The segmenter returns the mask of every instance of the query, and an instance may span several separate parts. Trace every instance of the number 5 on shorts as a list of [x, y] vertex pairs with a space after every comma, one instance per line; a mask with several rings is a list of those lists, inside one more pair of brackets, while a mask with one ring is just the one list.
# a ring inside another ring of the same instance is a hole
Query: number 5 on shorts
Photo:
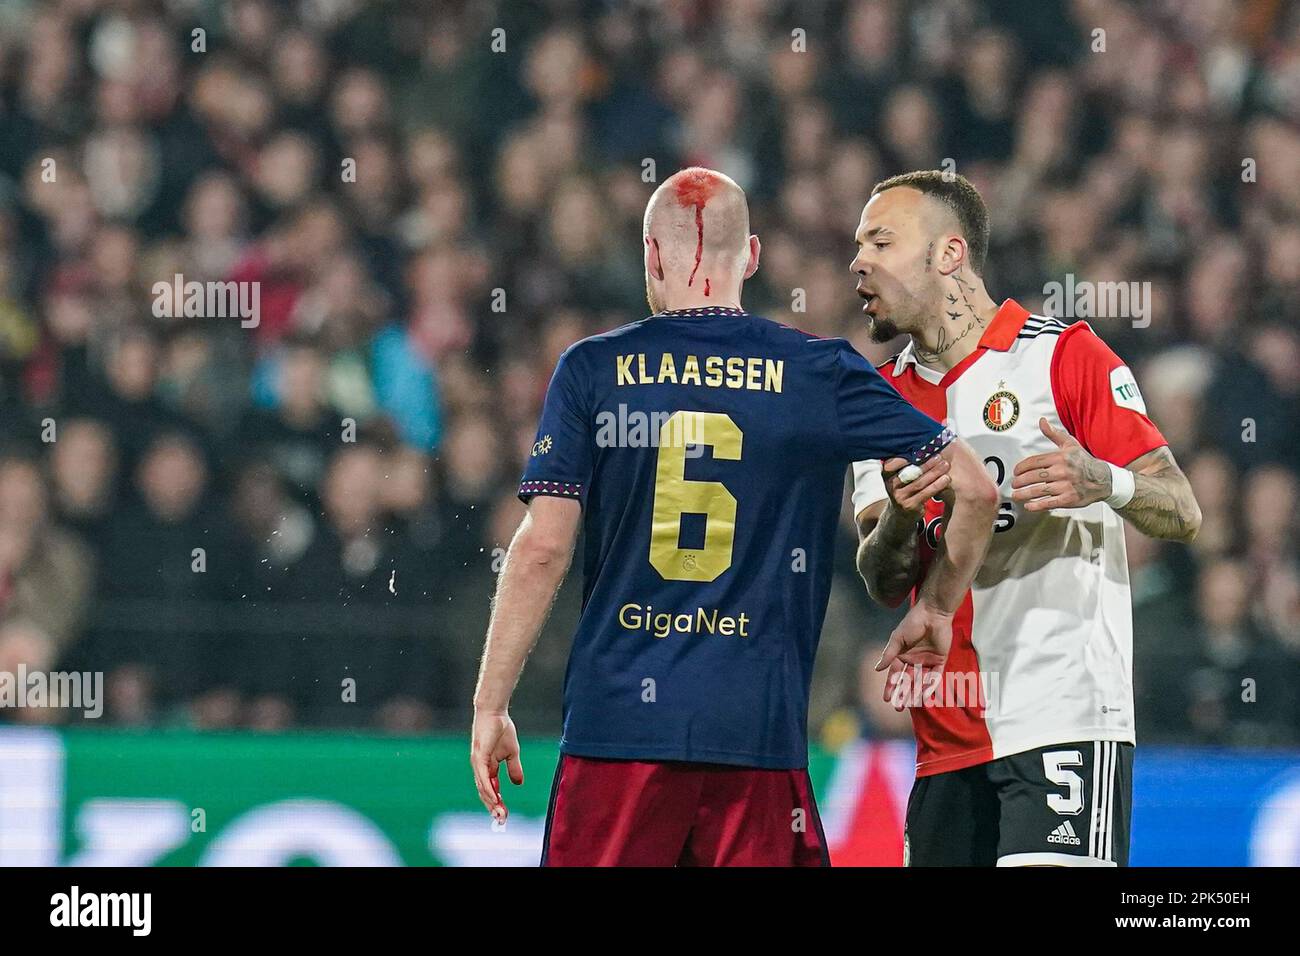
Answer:
[[1084, 766], [1082, 755], [1078, 750], [1074, 750], [1043, 752], [1044, 772], [1047, 780], [1054, 784], [1068, 788], [1068, 794], [1064, 796], [1060, 794], [1050, 794], [1045, 798], [1049, 808], [1062, 815], [1078, 815], [1084, 808], [1083, 788], [1084, 784], [1083, 780], [1076, 772], [1064, 768]]

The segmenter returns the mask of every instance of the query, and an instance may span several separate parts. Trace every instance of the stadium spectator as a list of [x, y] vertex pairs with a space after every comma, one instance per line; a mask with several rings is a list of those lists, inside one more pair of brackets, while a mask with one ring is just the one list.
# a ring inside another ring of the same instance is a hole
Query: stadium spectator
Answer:
[[0, 670], [14, 675], [20, 663], [32, 670], [52, 669], [79, 634], [91, 595], [94, 567], [92, 556], [86, 546], [52, 522], [44, 476], [37, 460], [21, 454], [9, 453], [0, 459]]
[[[968, 0], [615, 4], [522, 0], [120, 5], [109, 0], [51, 0], [5, 6], [0, 53], [0, 438], [40, 449], [50, 476], [48, 514], [35, 538], [4, 531], [11, 543], [82, 536], [112, 587], [91, 607], [31, 626], [6, 604], [0, 624], [10, 659], [95, 658], [117, 672], [106, 719], [148, 724], [182, 711], [206, 725], [275, 726], [322, 719], [259, 653], [293, 656], [311, 625], [277, 604], [304, 601], [325, 619], [362, 593], [341, 566], [340, 529], [362, 510], [383, 555], [405, 555], [393, 596], [381, 561], [365, 582], [393, 602], [428, 601], [430, 650], [446, 657], [417, 667], [389, 711], [332, 708], [328, 721], [463, 728], [462, 701], [495, 578], [492, 556], [518, 513], [508, 501], [557, 355], [574, 340], [645, 316], [635, 235], [650, 190], [684, 164], [720, 167], [746, 188], [765, 255], [745, 300], [752, 310], [821, 335], [845, 335], [875, 363], [897, 350], [869, 342], [844, 272], [856, 215], [873, 182], [908, 168], [956, 164], [997, 210], [987, 281], [1041, 313], [1050, 281], [1148, 283], [1150, 325], [1063, 304], [1064, 319], [1085, 318], [1130, 365], [1203, 504], [1204, 526], [1193, 547], [1133, 541], [1136, 682], [1190, 699], [1193, 676], [1176, 659], [1233, 644], [1204, 636], [1250, 628], [1266, 663], [1300, 654], [1300, 574], [1291, 519], [1300, 451], [1300, 8], [1271, 2], [1201, 4], [1193, 0]], [[247, 667], [191, 660], [180, 672], [152, 676], [104, 634], [157, 625], [134, 601], [202, 596], [220, 608], [227, 646], [177, 624], [175, 648], [238, 647]], [[184, 281], [260, 282], [257, 327], [227, 317], [157, 317], [153, 288], [182, 274]], [[1271, 739], [1282, 732], [1270, 716], [1260, 733], [1158, 705], [1139, 731], [1144, 739]], [[1250, 582], [1247, 619], [1189, 626], [1227, 560]], [[856, 661], [855, 642], [885, 635], [890, 621], [831, 606], [826, 660]], [[519, 695], [530, 725], [555, 727], [561, 668], [537, 661]], [[814, 684], [813, 719], [828, 720], [856, 702], [851, 668]], [[189, 571], [199, 525], [231, 541], [232, 577], [210, 557], [205, 580]], [[397, 440], [370, 458], [341, 441], [344, 417]], [[391, 475], [349, 505], [328, 487], [353, 472]], [[566, 588], [551, 627], [568, 632], [580, 596]], [[196, 481], [206, 488], [172, 524], [157, 508], [191, 496]], [[861, 590], [846, 556], [834, 594]], [[138, 491], [143, 458], [164, 475]], [[57, 422], [57, 442], [39, 442], [44, 419]], [[505, 29], [505, 52], [491, 48], [496, 26]]]
[[1198, 593], [1199, 627], [1187, 658], [1169, 664], [1175, 685], [1163, 688], [1184, 707], [1185, 733], [1198, 742], [1230, 746], [1280, 746], [1295, 742], [1295, 696], [1300, 667], [1296, 659], [1273, 642], [1250, 618], [1251, 596], [1257, 584], [1245, 562], [1225, 558], [1206, 566], [1201, 572]]
[[117, 449], [112, 432], [103, 422], [92, 418], [75, 418], [62, 423], [50, 453], [51, 490], [53, 502], [63, 526], [78, 535], [97, 554], [106, 546], [107, 526], [117, 501]]
[[109, 699], [135, 714], [154, 714], [165, 708], [184, 705], [222, 680], [222, 635], [210, 627], [212, 603], [229, 593], [230, 550], [222, 518], [214, 511], [209, 493], [210, 470], [199, 447], [182, 432], [161, 432], [141, 454], [130, 491], [108, 519], [104, 534], [97, 594], [101, 608], [116, 605], [129, 611], [125, 616], [107, 613], [95, 621], [89, 649], [94, 664], [105, 671]]

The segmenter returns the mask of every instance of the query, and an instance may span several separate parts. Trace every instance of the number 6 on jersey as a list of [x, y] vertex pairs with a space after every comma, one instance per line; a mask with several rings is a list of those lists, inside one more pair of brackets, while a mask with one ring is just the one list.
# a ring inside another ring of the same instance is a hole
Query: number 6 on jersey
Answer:
[[[721, 482], [694, 480], [685, 478], [686, 448], [688, 444], [712, 446], [714, 459], [740, 460], [742, 451], [742, 431], [727, 414], [678, 410], [661, 425], [657, 460], [649, 562], [665, 580], [711, 582], [731, 566], [737, 508], [737, 501]], [[703, 549], [692, 549], [679, 547], [682, 514], [704, 514], [706, 518]]]

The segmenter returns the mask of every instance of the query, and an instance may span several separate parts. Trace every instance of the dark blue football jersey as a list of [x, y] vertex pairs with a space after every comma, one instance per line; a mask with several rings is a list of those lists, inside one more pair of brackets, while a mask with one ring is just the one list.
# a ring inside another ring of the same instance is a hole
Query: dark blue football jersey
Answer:
[[833, 546], [847, 467], [854, 460], [905, 457], [919, 464], [952, 441], [951, 432], [907, 403], [844, 339], [823, 339], [739, 310], [712, 308], [666, 312], [574, 344], [562, 355], [551, 379], [537, 436], [518, 492], [522, 500], [548, 494], [578, 499], [584, 508], [583, 606], [565, 678], [563, 752], [595, 757], [706, 762], [770, 768], [803, 768], [807, 761], [807, 709], [812, 668], [831, 586]]

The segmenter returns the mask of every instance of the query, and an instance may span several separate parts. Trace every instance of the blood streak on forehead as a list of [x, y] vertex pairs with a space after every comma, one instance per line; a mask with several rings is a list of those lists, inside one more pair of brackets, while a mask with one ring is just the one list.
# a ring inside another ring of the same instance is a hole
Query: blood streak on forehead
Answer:
[[692, 285], [702, 257], [703, 245], [703, 211], [708, 202], [716, 193], [721, 183], [720, 179], [706, 171], [700, 170], [682, 174], [673, 184], [678, 204], [685, 208], [694, 207], [698, 237], [694, 265], [688, 280], [688, 287]]

